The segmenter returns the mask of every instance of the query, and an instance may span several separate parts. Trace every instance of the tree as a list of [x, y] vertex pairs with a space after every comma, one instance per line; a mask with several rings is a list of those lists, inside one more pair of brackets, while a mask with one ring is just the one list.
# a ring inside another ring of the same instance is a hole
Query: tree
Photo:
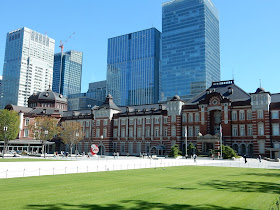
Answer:
[[43, 149], [44, 157], [45, 159], [45, 154], [46, 150], [45, 145], [48, 139], [49, 140], [50, 140], [54, 138], [54, 136], [58, 134], [60, 130], [60, 127], [58, 126], [57, 125], [58, 120], [54, 118], [45, 116], [41, 117], [37, 117], [33, 120], [35, 121], [29, 125], [29, 129], [32, 131], [33, 135], [34, 138], [41, 141]]
[[171, 151], [168, 156], [171, 157], [175, 157], [175, 158], [179, 156], [180, 153], [181, 155], [180, 149], [179, 151], [179, 147], [176, 143], [171, 149]]
[[188, 148], [188, 155], [191, 155], [191, 157], [194, 153], [196, 149], [196, 147], [192, 144], [194, 143], [189, 143]]
[[79, 142], [83, 139], [85, 135], [83, 131], [83, 129], [81, 123], [77, 122], [70, 121], [68, 122], [62, 122], [61, 124], [61, 128], [60, 137], [65, 144], [69, 144], [70, 148], [70, 156], [72, 153], [72, 149], [73, 145], [78, 143]]
[[10, 110], [2, 109], [4, 110], [0, 110], [0, 139], [2, 139], [4, 140], [4, 144], [3, 153], [2, 151], [3, 156], [2, 157], [4, 158], [5, 151], [6, 149], [6, 145], [8, 144], [9, 140], [15, 139], [18, 135], [20, 128], [19, 130], [20, 122], [20, 118], [17, 112], [13, 111], [8, 111]]

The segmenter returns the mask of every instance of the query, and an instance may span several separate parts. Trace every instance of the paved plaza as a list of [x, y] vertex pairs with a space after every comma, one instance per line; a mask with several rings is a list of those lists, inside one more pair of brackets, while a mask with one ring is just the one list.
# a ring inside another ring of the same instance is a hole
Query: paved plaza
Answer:
[[205, 166], [232, 167], [262, 168], [273, 169], [280, 169], [280, 162], [270, 162], [263, 159], [260, 163], [258, 159], [247, 159], [248, 161], [245, 165], [243, 159], [237, 160], [213, 160], [209, 158], [197, 158], [196, 163], [192, 158], [185, 159], [159, 158], [149, 159], [151, 158], [128, 157], [115, 157], [109, 156], [99, 157], [89, 157], [84, 156], [82, 157], [67, 157], [69, 158], [61, 157], [47, 157], [47, 159], [54, 160], [54, 159], [62, 161], [43, 161], [21, 162], [0, 162], [0, 178], [13, 178], [18, 177], [39, 176], [48, 175], [69, 174], [78, 173], [99, 172], [103, 171], [126, 170], [146, 168], [160, 168], [166, 169], [167, 167], [178, 166], [186, 166], [190, 165]]

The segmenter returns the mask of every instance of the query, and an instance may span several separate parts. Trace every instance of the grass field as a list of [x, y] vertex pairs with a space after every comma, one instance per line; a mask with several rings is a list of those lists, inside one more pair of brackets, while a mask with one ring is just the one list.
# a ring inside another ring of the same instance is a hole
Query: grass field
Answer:
[[61, 160], [45, 159], [41, 159], [25, 158], [0, 158], [0, 162], [25, 162], [40, 161], [61, 161]]
[[55, 209], [59, 210], [66, 209], [100, 209], [104, 210], [115, 209], [132, 209], [136, 210], [149, 209], [190, 209], [194, 210], [219, 209], [229, 209], [233, 210], [240, 209], [268, 209], [280, 194], [280, 171], [276, 170], [241, 168], [208, 167], [188, 166], [176, 167], [119, 171], [79, 174], [47, 176], [7, 179], [0, 179], [0, 209]]

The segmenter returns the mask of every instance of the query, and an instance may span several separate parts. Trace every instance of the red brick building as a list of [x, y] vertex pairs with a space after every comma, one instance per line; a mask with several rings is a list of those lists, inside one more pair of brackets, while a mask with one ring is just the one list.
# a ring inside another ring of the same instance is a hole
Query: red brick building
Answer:
[[[118, 152], [122, 155], [138, 155], [142, 153], [161, 155], [166, 155], [171, 151], [171, 147], [176, 144], [179, 145], [180, 149], [185, 153], [185, 144], [192, 142], [200, 153], [208, 154], [210, 149], [218, 149], [220, 145], [220, 128], [222, 128], [222, 144], [230, 146], [241, 155], [256, 156], [260, 154], [263, 156], [280, 157], [280, 132], [279, 128], [280, 94], [272, 94], [266, 91], [262, 88], [258, 88], [255, 93], [247, 93], [236, 85], [233, 80], [225, 81], [213, 82], [211, 87], [189, 101], [182, 101], [179, 96], [174, 96], [173, 99], [162, 104], [158, 104], [123, 107], [117, 107], [114, 103], [112, 97], [108, 95], [104, 104], [99, 107], [95, 107], [90, 110], [72, 111], [64, 111], [61, 115], [61, 121], [65, 121], [72, 120], [81, 122], [85, 133], [85, 139], [76, 146], [80, 152], [89, 152], [91, 144], [97, 144], [100, 150], [99, 154], [103, 154], [110, 155], [114, 152]], [[68, 150], [69, 148], [62, 145], [62, 147], [55, 147], [54, 149]]]

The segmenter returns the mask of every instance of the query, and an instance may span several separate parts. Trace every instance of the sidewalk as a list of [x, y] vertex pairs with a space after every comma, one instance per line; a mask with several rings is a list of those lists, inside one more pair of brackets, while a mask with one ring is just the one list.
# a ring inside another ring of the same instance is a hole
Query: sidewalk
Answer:
[[11, 178], [18, 177], [37, 176], [48, 175], [67, 174], [78, 173], [97, 172], [104, 171], [125, 170], [145, 168], [165, 167], [194, 165], [201, 166], [235, 167], [257, 168], [280, 169], [280, 162], [271, 162], [262, 160], [261, 164], [257, 159], [247, 159], [248, 161], [245, 165], [244, 161], [234, 160], [213, 160], [209, 158], [197, 158], [196, 162], [192, 159], [173, 159], [169, 158], [157, 159], [151, 159], [135, 157], [126, 157], [122, 156], [118, 157], [106, 156], [104, 158], [98, 157], [92, 157], [88, 158], [86, 156], [82, 157], [56, 157], [58, 158], [50, 157], [46, 159], [66, 160], [70, 161], [55, 161], [21, 162], [0, 162], [0, 178]]

